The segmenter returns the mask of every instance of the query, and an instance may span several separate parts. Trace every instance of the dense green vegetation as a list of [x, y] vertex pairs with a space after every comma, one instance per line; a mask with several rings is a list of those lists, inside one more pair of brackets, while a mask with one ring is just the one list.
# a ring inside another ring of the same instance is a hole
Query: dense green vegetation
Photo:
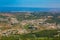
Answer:
[[56, 37], [53, 37], [58, 34], [60, 33], [56, 32], [59, 30], [43, 30], [45, 31], [34, 32], [36, 33], [32, 33], [20, 35], [17, 34], [17, 35], [3, 36], [2, 35], [1, 40], [60, 40], [60, 36]]
[[44, 22], [52, 23], [56, 23], [59, 24], [60, 22], [60, 18], [54, 17], [53, 19], [52, 17], [50, 21], [49, 19]]

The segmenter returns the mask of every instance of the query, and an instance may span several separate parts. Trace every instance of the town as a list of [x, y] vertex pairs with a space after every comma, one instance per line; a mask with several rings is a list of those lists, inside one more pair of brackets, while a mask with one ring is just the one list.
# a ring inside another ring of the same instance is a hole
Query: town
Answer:
[[[2, 12], [2, 13], [0, 13], [0, 37], [2, 36], [7, 36], [8, 37], [12, 35], [23, 35], [23, 34], [29, 34], [29, 33], [33, 33], [33, 34], [37, 32], [44, 31], [47, 30], [49, 32], [49, 30], [53, 31], [54, 33], [51, 34], [55, 34], [54, 37], [58, 37], [58, 39], [55, 40], [59, 40], [59, 37], [60, 37], [60, 14], [59, 13], [55, 13], [55, 14], [51, 12], [7, 12], [7, 13], [4, 13]], [[55, 33], [55, 30], [57, 30], [56, 33]], [[51, 40], [53, 40], [52, 38]], [[56, 34], [56, 33], [58, 33]], [[1, 39], [1, 38], [0, 38]], [[46, 40], [47, 40], [47, 39]]]

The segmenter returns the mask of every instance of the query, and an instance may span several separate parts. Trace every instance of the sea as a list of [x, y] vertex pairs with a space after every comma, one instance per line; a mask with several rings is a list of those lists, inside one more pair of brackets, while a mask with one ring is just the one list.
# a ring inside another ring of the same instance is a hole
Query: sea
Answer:
[[28, 11], [52, 11], [50, 10], [55, 11], [59, 11], [60, 13], [60, 8], [45, 8], [33, 7], [0, 7], [0, 12], [19, 12], [23, 11], [21, 12]]

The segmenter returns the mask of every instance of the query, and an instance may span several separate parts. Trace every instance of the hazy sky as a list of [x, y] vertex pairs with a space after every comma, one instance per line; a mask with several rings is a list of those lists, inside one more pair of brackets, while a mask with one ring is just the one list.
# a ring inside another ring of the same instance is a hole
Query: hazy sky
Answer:
[[41, 7], [48, 8], [46, 7], [51, 8], [60, 8], [60, 0], [0, 0], [0, 7], [4, 6], [3, 7], [9, 6], [7, 7]]

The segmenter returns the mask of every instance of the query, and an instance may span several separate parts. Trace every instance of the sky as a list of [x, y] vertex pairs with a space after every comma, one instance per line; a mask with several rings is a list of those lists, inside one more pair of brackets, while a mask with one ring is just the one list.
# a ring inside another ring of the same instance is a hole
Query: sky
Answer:
[[60, 8], [60, 0], [0, 0], [0, 7], [39, 7], [42, 8], [40, 7], [47, 8]]

